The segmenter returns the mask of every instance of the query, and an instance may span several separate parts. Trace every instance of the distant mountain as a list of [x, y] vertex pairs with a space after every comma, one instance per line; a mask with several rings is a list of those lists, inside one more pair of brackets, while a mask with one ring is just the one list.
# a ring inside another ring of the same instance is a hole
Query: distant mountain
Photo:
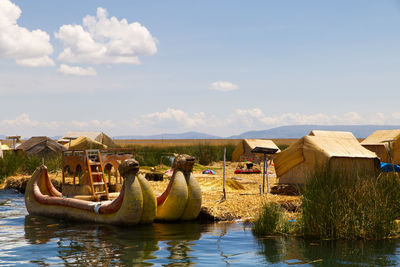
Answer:
[[232, 139], [260, 139], [258, 138], [271, 139], [300, 138], [303, 136], [307, 135], [313, 130], [342, 131], [348, 131], [353, 133], [358, 138], [365, 138], [377, 130], [400, 129], [400, 125], [328, 125], [295, 125], [291, 126], [284, 126], [273, 128], [267, 130], [249, 131], [241, 134], [228, 137], [222, 137], [196, 132], [189, 132], [178, 134], [164, 134], [145, 136], [115, 136], [114, 139], [221, 139], [225, 138]]
[[347, 131], [351, 132], [358, 138], [365, 138], [377, 130], [400, 129], [400, 126], [388, 125], [294, 125], [292, 126], [283, 126], [266, 130], [254, 131], [250, 131], [237, 135], [228, 137], [232, 139], [259, 138], [275, 139], [282, 138], [299, 138], [303, 136], [308, 135], [310, 131], [315, 130], [342, 131]]
[[[310, 131], [315, 130], [342, 131], [348, 131], [353, 133], [358, 138], [365, 138], [377, 130], [381, 130], [400, 129], [400, 125], [294, 125], [290, 126], [284, 126], [263, 130], [245, 132], [241, 134], [228, 137], [222, 137], [193, 131], [184, 133], [172, 134], [163, 134], [144, 136], [135, 135], [119, 136], [114, 136], [113, 139], [153, 139], [157, 140], [168, 139], [245, 139], [275, 139], [296, 138], [300, 138], [303, 136], [308, 135]], [[61, 138], [61, 136], [52, 136], [51, 139], [57, 140]], [[5, 141], [6, 136], [0, 134], [0, 139]]]
[[114, 136], [113, 139], [221, 139], [221, 137], [211, 135], [197, 132], [185, 132], [187, 133], [175, 134], [164, 134], [145, 136]]

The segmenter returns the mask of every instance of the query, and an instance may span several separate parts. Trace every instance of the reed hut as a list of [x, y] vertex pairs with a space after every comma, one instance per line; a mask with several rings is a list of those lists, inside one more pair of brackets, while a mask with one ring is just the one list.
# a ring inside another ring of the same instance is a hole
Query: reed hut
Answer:
[[272, 140], [254, 139], [244, 139], [237, 145], [235, 149], [232, 153], [232, 161], [250, 161], [256, 163], [263, 161], [264, 154], [257, 153], [253, 153], [251, 152], [254, 148], [259, 147], [275, 149], [278, 149], [278, 153], [280, 151], [279, 149], [276, 145]]
[[367, 149], [376, 153], [382, 162], [392, 163], [390, 155], [394, 164], [400, 164], [400, 129], [395, 129], [393, 130], [378, 130], [373, 133], [361, 142], [361, 145]]
[[66, 148], [48, 137], [44, 136], [38, 136], [36, 137], [32, 137], [17, 147], [16, 150], [25, 152], [26, 154], [31, 155], [35, 155], [41, 157], [45, 157], [50, 155], [53, 154], [59, 153], [67, 149], [64, 149]]
[[65, 148], [72, 150], [76, 150], [95, 149], [103, 149], [107, 148], [107, 146], [101, 143], [90, 138], [83, 136], [81, 136], [76, 139], [71, 141], [71, 143], [68, 143], [64, 144]]
[[376, 172], [379, 168], [379, 160], [376, 154], [368, 150], [361, 146], [357, 139], [351, 137], [347, 134], [337, 134], [342, 136], [336, 138], [334, 133], [328, 134], [325, 133], [320, 136], [315, 131], [313, 135], [305, 136], [277, 155], [274, 160], [276, 173], [280, 183], [291, 184], [304, 184], [307, 178], [317, 167], [326, 166], [333, 170], [339, 169], [349, 171], [362, 169], [368, 172]]
[[59, 143], [64, 145], [70, 143], [68, 142], [72, 139], [76, 139], [82, 136], [96, 141], [110, 148], [118, 147], [118, 146], [109, 136], [102, 132], [67, 132], [62, 138], [58, 140]]

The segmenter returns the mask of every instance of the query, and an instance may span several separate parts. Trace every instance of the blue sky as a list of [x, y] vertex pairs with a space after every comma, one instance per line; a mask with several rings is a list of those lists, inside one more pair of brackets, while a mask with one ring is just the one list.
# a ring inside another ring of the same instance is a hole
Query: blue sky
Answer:
[[397, 98], [400, 81], [400, 1], [249, 1], [54, 1], [0, 0], [0, 93], [2, 101], [0, 116], [0, 134], [41, 135], [60, 135], [70, 130], [100, 130], [112, 135], [143, 135], [197, 131], [223, 136], [228, 136], [246, 131], [266, 129], [282, 125], [305, 124], [400, 124], [400, 111]]

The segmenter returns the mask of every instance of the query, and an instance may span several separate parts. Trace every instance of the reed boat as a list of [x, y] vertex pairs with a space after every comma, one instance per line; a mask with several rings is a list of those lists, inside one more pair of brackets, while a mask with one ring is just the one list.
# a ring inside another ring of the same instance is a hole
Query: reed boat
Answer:
[[64, 197], [53, 185], [48, 175], [47, 167], [43, 165], [37, 168], [33, 174], [27, 185], [25, 193], [25, 204], [30, 215], [39, 215], [63, 218], [84, 221], [113, 224], [132, 225], [140, 223], [152, 223], [156, 215], [157, 205], [156, 198], [149, 184], [145, 178], [137, 175], [139, 168], [139, 163], [134, 159], [126, 159], [118, 168], [120, 173], [124, 178], [121, 190], [117, 198], [112, 201], [95, 202], [69, 197]]
[[164, 221], [188, 220], [192, 220], [196, 219], [200, 212], [202, 199], [200, 186], [192, 173], [193, 166], [195, 161], [194, 157], [184, 154], [176, 155], [172, 166], [173, 174], [165, 191], [157, 197], [157, 208], [156, 219]]

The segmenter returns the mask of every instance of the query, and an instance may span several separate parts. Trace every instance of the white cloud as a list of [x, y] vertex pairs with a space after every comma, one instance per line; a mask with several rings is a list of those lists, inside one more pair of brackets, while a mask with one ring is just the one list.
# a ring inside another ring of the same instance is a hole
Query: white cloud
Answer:
[[234, 125], [236, 124], [241, 125], [244, 127], [255, 127], [259, 128], [272, 127], [286, 125], [315, 124], [325, 125], [352, 124], [365, 124], [375, 122], [374, 117], [370, 118], [364, 118], [356, 112], [351, 112], [340, 115], [330, 115], [322, 113], [309, 114], [291, 113], [286, 113], [275, 115], [266, 116], [260, 108], [256, 108], [252, 109], [237, 109], [234, 114], [228, 119], [229, 123]]
[[59, 54], [58, 59], [65, 62], [72, 63], [103, 64], [140, 64], [139, 56], [152, 55], [157, 53], [156, 40], [147, 29], [138, 22], [128, 23], [126, 19], [119, 20], [115, 17], [108, 18], [108, 14], [105, 8], [98, 7], [96, 17], [88, 15], [83, 20], [82, 25], [62, 25], [54, 36], [64, 43], [64, 50]]
[[[385, 115], [383, 113], [379, 112], [375, 114], [371, 119], [371, 124], [384, 124], [385, 120]], [[393, 118], [396, 118], [394, 114], [393, 113]]]
[[0, 126], [4, 127], [4, 128], [23, 127], [34, 127], [38, 126], [39, 122], [34, 120], [31, 120], [28, 114], [24, 113], [15, 118], [14, 120], [4, 120], [0, 122]]
[[46, 32], [39, 30], [30, 31], [27, 29], [18, 25], [17, 21], [21, 15], [21, 9], [9, 0], [0, 0], [0, 58], [6, 58], [15, 59], [17, 64], [30, 67], [53, 66], [54, 64], [53, 60], [49, 57], [53, 52], [53, 48], [50, 42], [50, 37]]
[[97, 72], [91, 67], [85, 68], [78, 66], [70, 66], [62, 63], [57, 71], [59, 73], [67, 75], [86, 76], [93, 76], [97, 75]]
[[400, 119], [400, 112], [395, 112], [390, 115], [395, 119]]
[[230, 82], [226, 81], [219, 80], [219, 81], [214, 82], [210, 84], [209, 88], [210, 90], [223, 91], [225, 92], [230, 91], [238, 90], [239, 88], [238, 86]]
[[[248, 109], [237, 109], [231, 116], [225, 117], [217, 117], [212, 114], [208, 114], [204, 112], [190, 113], [180, 109], [169, 108], [164, 111], [145, 114], [135, 116], [133, 119], [128, 117], [121, 120], [104, 120], [96, 119], [84, 121], [80, 120], [62, 121], [41, 121], [31, 118], [28, 114], [24, 113], [18, 116], [14, 119], [0, 120], [0, 134], [23, 134], [25, 138], [34, 135], [61, 135], [68, 131], [103, 131], [111, 135], [146, 135], [166, 133], [180, 133], [188, 131], [195, 131], [224, 136], [229, 136], [252, 130], [262, 130], [285, 125], [313, 124], [324, 125], [347, 125], [368, 124], [393, 125], [400, 124], [400, 113], [386, 114], [379, 113], [368, 116], [363, 116], [355, 112], [351, 112], [337, 115], [332, 115], [321, 113], [310, 114], [292, 113], [286, 113], [268, 116], [260, 108]], [[380, 121], [376, 124], [377, 117]]]
[[[119, 126], [108, 120], [103, 121], [101, 120], [79, 121], [75, 120], [69, 121], [40, 121], [33, 119], [26, 113], [23, 113], [14, 119], [4, 120], [0, 120], [0, 134], [22, 134], [24, 138], [33, 135], [60, 135], [67, 131], [73, 130], [92, 131], [96, 131], [109, 130]], [[122, 122], [121, 125], [125, 125]]]
[[142, 116], [143, 124], [155, 126], [158, 128], [161, 127], [168, 128], [181, 127], [186, 128], [203, 126], [207, 124], [206, 121], [206, 116], [204, 112], [196, 113], [191, 115], [179, 109], [168, 108], [165, 112], [158, 112], [147, 114]]

